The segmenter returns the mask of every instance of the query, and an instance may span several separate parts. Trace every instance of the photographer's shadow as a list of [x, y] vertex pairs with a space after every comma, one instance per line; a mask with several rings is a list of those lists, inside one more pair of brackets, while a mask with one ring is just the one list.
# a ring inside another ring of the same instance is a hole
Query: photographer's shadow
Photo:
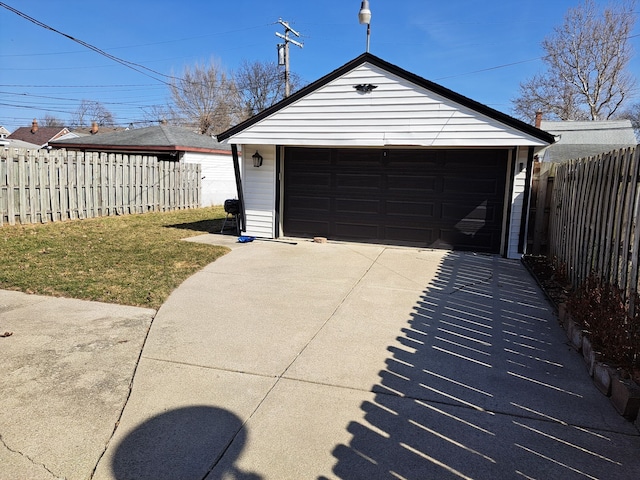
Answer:
[[[260, 476], [254, 473], [243, 472], [233, 466], [235, 459], [225, 459], [225, 465], [233, 465], [221, 473], [215, 468], [223, 455], [242, 451], [247, 437], [246, 431], [240, 419], [228, 410], [207, 406], [193, 406], [172, 410], [156, 416], [143, 423], [128, 435], [117, 447], [111, 466], [115, 478], [119, 480], [161, 480], [218, 478], [224, 476], [238, 480], [260, 480]], [[233, 441], [235, 448], [228, 448]]]

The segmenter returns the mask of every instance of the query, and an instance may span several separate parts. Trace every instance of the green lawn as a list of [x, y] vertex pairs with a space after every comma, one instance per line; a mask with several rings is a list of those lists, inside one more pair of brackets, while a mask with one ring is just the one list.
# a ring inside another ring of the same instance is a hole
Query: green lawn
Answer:
[[226, 247], [205, 245], [181, 241], [181, 239], [209, 232], [219, 231], [225, 213], [222, 206], [172, 212], [120, 216], [32, 225], [0, 226], [0, 289], [15, 290], [37, 294], [67, 297], [154, 308], [158, 308], [173, 290], [189, 276], [229, 251]]

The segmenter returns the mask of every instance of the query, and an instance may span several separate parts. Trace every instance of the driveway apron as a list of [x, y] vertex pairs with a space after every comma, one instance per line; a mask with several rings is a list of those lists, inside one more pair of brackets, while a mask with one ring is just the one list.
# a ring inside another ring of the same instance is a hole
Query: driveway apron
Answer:
[[[519, 262], [488, 255], [343, 243], [257, 241], [233, 245], [233, 251], [185, 281], [159, 310], [143, 350], [130, 397], [117, 430], [94, 474], [95, 479], [361, 479], [384, 478], [427, 479], [574, 479], [636, 479], [640, 477], [640, 437], [636, 428], [617, 414], [606, 397], [593, 386], [581, 358], [571, 347], [542, 293]], [[205, 243], [220, 243], [221, 236], [209, 235], [194, 239]]]

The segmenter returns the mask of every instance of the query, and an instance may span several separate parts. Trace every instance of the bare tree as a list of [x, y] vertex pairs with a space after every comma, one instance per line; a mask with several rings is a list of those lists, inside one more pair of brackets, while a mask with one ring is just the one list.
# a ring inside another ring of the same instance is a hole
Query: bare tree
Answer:
[[169, 107], [158, 105], [153, 105], [147, 108], [143, 108], [144, 118], [141, 122], [138, 122], [139, 126], [144, 127], [152, 126], [161, 123], [166, 123], [172, 125], [181, 125], [180, 118], [175, 118], [174, 114]]
[[100, 126], [112, 126], [116, 124], [112, 113], [101, 103], [97, 101], [82, 100], [76, 111], [71, 115], [71, 124], [77, 127], [87, 127], [91, 125], [91, 123], [95, 122]]
[[[284, 71], [274, 62], [260, 62], [258, 61], [251, 63], [245, 60], [240, 67], [234, 74], [234, 78], [242, 100], [242, 108], [247, 116], [252, 116], [282, 100], [285, 96]], [[292, 91], [299, 89], [302, 84], [301, 78], [296, 73], [290, 73], [289, 82]]]
[[59, 118], [49, 114], [47, 114], [42, 118], [40, 120], [40, 125], [44, 127], [60, 127], [60, 128], [64, 127], [64, 121]]
[[196, 126], [201, 134], [221, 132], [238, 123], [242, 116], [238, 92], [232, 79], [217, 65], [212, 63], [207, 66], [198, 64], [192, 68], [186, 67], [182, 76], [172, 81], [170, 87], [174, 113], [181, 118], [184, 124]]
[[568, 10], [561, 26], [555, 28], [552, 34], [543, 40], [542, 46], [546, 53], [544, 59], [547, 69], [545, 73], [536, 75], [520, 85], [520, 96], [512, 101], [516, 115], [523, 119], [531, 119], [537, 110], [561, 120], [597, 120], [614, 118], [636, 83], [626, 69], [631, 56], [629, 37], [635, 23], [635, 0], [627, 0], [620, 3], [614, 3], [600, 11], [593, 0], [585, 0], [583, 4]]
[[622, 119], [626, 119], [630, 120], [634, 129], [638, 142], [640, 142], [640, 103], [635, 103], [619, 114], [618, 118]]

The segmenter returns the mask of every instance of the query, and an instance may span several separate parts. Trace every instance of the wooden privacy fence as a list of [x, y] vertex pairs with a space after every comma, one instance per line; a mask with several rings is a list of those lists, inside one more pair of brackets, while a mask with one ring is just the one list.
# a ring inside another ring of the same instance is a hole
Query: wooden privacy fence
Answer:
[[201, 165], [167, 161], [160, 161], [154, 156], [132, 155], [109, 153], [12, 149], [0, 152], [0, 227], [5, 223], [12, 225], [16, 223], [24, 224], [146, 212], [171, 210], [200, 207], [201, 199]]
[[[554, 165], [555, 172], [546, 176], [554, 176], [548, 210], [549, 217], [548, 234], [548, 257], [564, 266], [574, 287], [578, 286], [592, 274], [604, 281], [621, 289], [633, 310], [635, 295], [638, 291], [638, 259], [640, 247], [640, 198], [639, 177], [640, 147], [619, 150], [594, 157], [580, 159]], [[541, 185], [551, 184], [540, 176]], [[540, 198], [537, 203], [543, 208], [544, 203]], [[535, 230], [543, 229], [536, 225]]]

